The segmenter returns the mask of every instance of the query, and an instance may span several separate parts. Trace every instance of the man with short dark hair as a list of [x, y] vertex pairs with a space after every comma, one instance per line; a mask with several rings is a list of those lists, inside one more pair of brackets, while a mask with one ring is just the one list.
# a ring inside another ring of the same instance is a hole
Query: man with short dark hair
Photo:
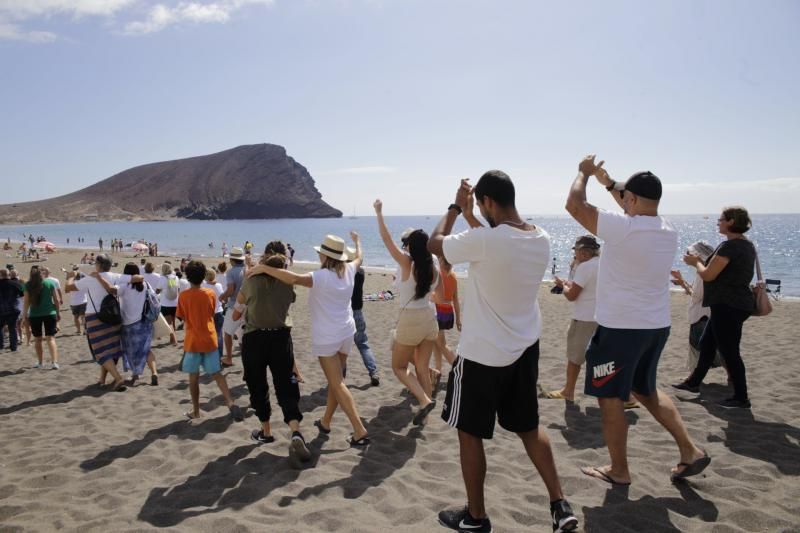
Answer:
[[[657, 388], [656, 374], [659, 358], [669, 335], [671, 322], [669, 288], [670, 272], [677, 249], [677, 233], [669, 221], [657, 213], [663, 189], [659, 178], [649, 171], [636, 173], [624, 183], [615, 183], [592, 155], [582, 159], [565, 208], [585, 229], [604, 240], [604, 250], [598, 265], [596, 312], [597, 330], [586, 353], [585, 394], [597, 397], [602, 415], [603, 433], [611, 460], [610, 466], [581, 468], [584, 474], [614, 485], [630, 485], [631, 481], [626, 452], [628, 425], [624, 415], [624, 405], [632, 393], [669, 432], [679, 447], [680, 459], [671, 476], [672, 481], [701, 473], [709, 465], [710, 457], [693, 443], [672, 400]], [[612, 195], [625, 214], [602, 211], [586, 201], [587, 180], [593, 175]]]
[[[458, 531], [492, 532], [492, 527], [484, 506], [484, 487], [486, 468], [483, 440], [492, 438], [496, 420], [506, 429], [518, 435], [547, 488], [554, 531], [574, 531], [579, 523], [563, 495], [548, 437], [539, 424], [537, 396], [539, 341], [542, 324], [537, 298], [539, 287], [550, 257], [549, 235], [521, 219], [515, 206], [515, 190], [510, 178], [502, 171], [491, 171], [484, 174], [473, 189], [466, 180], [462, 180], [455, 199], [431, 235], [427, 248], [432, 254], [441, 255], [451, 264], [469, 262], [461, 335], [456, 358], [450, 372], [442, 418], [458, 430], [461, 464], [468, 500], [466, 509], [439, 512], [439, 520], [442, 525]], [[456, 219], [462, 212], [471, 229], [456, 235], [450, 235]], [[472, 214], [474, 202], [490, 227], [486, 229]]]

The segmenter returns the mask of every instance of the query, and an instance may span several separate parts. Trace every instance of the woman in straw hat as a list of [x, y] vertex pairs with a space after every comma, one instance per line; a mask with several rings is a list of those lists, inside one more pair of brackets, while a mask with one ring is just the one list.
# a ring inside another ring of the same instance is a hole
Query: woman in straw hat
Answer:
[[356, 329], [351, 307], [351, 299], [356, 271], [362, 262], [361, 242], [358, 233], [350, 232], [356, 247], [354, 251], [346, 247], [343, 238], [328, 234], [321, 245], [313, 248], [318, 252], [321, 268], [310, 273], [300, 274], [266, 265], [259, 265], [248, 271], [248, 277], [265, 273], [287, 284], [309, 287], [309, 305], [311, 322], [312, 354], [317, 357], [328, 382], [328, 393], [326, 410], [322, 418], [314, 423], [321, 432], [327, 434], [336, 408], [341, 405], [353, 428], [349, 441], [352, 446], [367, 446], [370, 442], [367, 431], [360, 419], [354, 399], [344, 383], [343, 371]]
[[[415, 230], [404, 236], [403, 243], [407, 253], [395, 244], [383, 219], [381, 200], [376, 200], [374, 204], [381, 236], [386, 248], [400, 267], [400, 274], [397, 281], [398, 291], [398, 298], [402, 307], [398, 319], [392, 351], [392, 369], [397, 377], [417, 399], [421, 407], [413, 419], [414, 424], [420, 425], [435, 407], [436, 403], [433, 399], [431, 379], [429, 368], [431, 354], [439, 332], [434, 306], [430, 298], [432, 293], [436, 290], [440, 299], [444, 298], [439, 281], [438, 270], [431, 254], [427, 249], [428, 235], [422, 230]], [[413, 361], [416, 371], [416, 376], [410, 372], [408, 367]]]

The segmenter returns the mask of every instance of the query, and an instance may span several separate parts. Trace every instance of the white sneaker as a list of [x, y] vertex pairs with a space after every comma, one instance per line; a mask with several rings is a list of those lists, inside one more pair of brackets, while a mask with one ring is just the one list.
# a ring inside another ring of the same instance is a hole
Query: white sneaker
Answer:
[[39, 369], [44, 367], [39, 363], [38, 362], [32, 367], [35, 369]]
[[59, 364], [56, 362], [55, 361], [52, 365], [52, 369], [55, 370], [59, 370], [60, 368]]

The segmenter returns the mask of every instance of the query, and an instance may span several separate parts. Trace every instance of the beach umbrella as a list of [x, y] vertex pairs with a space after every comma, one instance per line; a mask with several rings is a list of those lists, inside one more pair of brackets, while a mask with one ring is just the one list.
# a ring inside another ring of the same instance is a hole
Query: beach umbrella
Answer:
[[41, 242], [36, 242], [34, 246], [35, 248], [42, 249], [48, 252], [52, 252], [55, 251], [56, 247], [54, 244], [48, 241], [39, 241]]
[[145, 244], [138, 242], [131, 244], [131, 246], [132, 250], [138, 252], [147, 252], [149, 247]]

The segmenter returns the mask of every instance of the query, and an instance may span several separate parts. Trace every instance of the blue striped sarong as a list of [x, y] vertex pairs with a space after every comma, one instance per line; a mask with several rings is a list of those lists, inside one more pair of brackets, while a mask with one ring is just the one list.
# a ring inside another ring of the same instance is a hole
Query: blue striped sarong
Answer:
[[149, 351], [150, 353], [153, 328], [153, 323], [146, 320], [141, 320], [132, 324], [122, 326], [121, 338], [124, 357], [128, 367], [134, 376], [140, 376], [143, 372], [146, 362]]
[[87, 337], [91, 353], [95, 361], [101, 365], [112, 358], [116, 362], [123, 354], [120, 339], [121, 326], [117, 325], [115, 326], [106, 324], [100, 321], [95, 314], [88, 314], [85, 316], [86, 324]]

